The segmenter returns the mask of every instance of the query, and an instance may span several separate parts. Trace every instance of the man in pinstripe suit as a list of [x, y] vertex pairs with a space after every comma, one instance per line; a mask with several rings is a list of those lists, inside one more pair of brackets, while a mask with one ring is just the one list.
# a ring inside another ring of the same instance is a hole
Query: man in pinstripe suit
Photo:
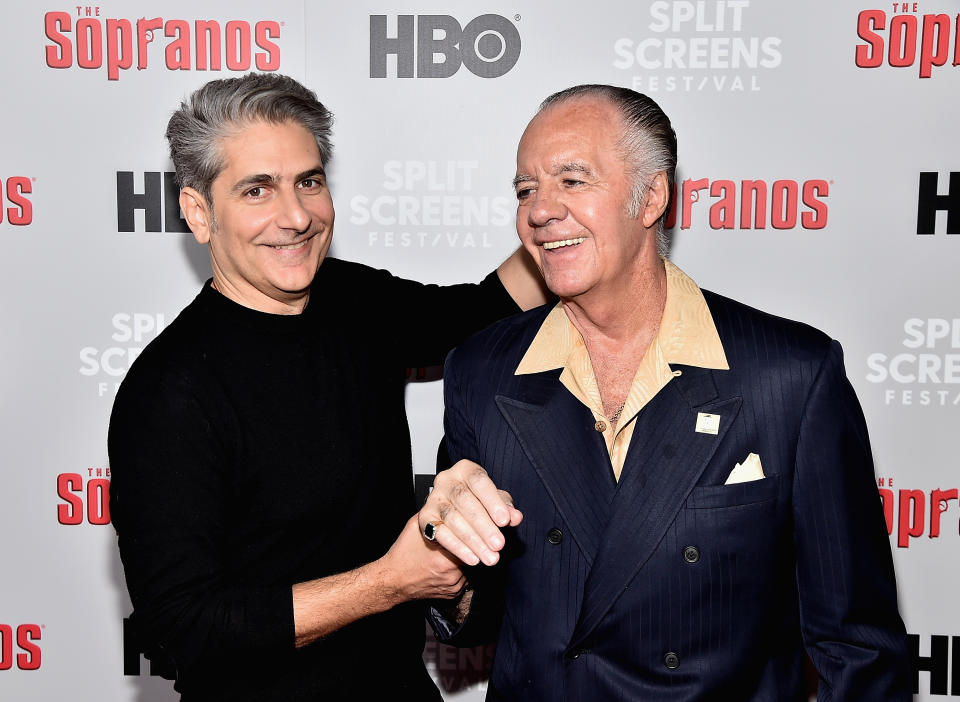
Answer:
[[549, 97], [528, 126], [517, 150], [518, 233], [560, 302], [497, 323], [449, 356], [445, 376], [447, 449], [457, 464], [437, 477], [435, 489], [419, 517], [425, 534], [471, 565], [471, 587], [457, 611], [435, 612], [432, 621], [440, 639], [468, 644], [491, 623], [500, 625], [488, 700], [805, 700], [803, 673], [806, 654], [818, 671], [820, 700], [909, 700], [906, 634], [897, 609], [895, 580], [862, 413], [844, 374], [840, 345], [808, 326], [769, 315], [703, 290], [665, 258], [662, 231], [675, 176], [676, 138], [667, 117], [653, 101], [628, 89], [581, 85]]

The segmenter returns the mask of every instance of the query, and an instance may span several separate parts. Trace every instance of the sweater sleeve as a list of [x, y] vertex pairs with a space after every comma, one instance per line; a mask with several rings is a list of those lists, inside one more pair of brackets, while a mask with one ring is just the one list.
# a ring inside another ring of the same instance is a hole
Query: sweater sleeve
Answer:
[[521, 311], [503, 286], [495, 270], [478, 283], [466, 283], [442, 286], [400, 278], [384, 270], [373, 269], [363, 265], [333, 259], [324, 263], [336, 274], [327, 277], [324, 283], [338, 287], [326, 290], [327, 295], [342, 295], [347, 289], [358, 304], [353, 308], [352, 314], [364, 314], [372, 328], [387, 332], [382, 338], [389, 338], [392, 342], [386, 351], [391, 355], [391, 360], [405, 367], [441, 366], [448, 352], [470, 336], [496, 321]]
[[237, 577], [225, 554], [230, 553], [226, 524], [232, 498], [227, 473], [231, 458], [223, 427], [231, 426], [223, 400], [208, 388], [197, 389], [195, 374], [134, 364], [117, 396], [110, 421], [108, 444], [111, 469], [110, 505], [139, 640], [147, 656], [174, 663], [179, 675], [198, 667], [229, 660], [234, 664], [294, 648], [294, 626], [291, 588], [284, 586], [255, 587], [239, 584], [252, 579]]

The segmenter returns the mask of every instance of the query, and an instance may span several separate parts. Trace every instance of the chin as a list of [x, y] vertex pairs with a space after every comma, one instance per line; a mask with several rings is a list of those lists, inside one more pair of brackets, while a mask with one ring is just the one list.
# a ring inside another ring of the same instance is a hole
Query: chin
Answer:
[[286, 293], [294, 295], [301, 293], [309, 289], [313, 281], [314, 275], [299, 275], [295, 276], [287, 276], [279, 277], [273, 281], [273, 286], [277, 289]]
[[586, 284], [579, 278], [572, 280], [564, 276], [546, 276], [545, 283], [548, 289], [555, 295], [562, 298], [572, 298], [582, 294], [588, 291], [590, 286]]
[[307, 262], [294, 267], [285, 268], [276, 271], [275, 280], [279, 283], [288, 285], [290, 289], [300, 289], [307, 287], [311, 284], [319, 269], [321, 260]]

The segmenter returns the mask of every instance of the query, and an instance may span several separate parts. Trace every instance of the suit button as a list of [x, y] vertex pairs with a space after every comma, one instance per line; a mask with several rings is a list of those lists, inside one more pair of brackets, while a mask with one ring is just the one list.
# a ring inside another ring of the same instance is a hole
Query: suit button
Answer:
[[694, 546], [687, 546], [683, 551], [683, 557], [686, 562], [692, 564], [698, 562], [700, 558], [700, 554], [698, 549]]
[[607, 426], [605, 422], [601, 420], [599, 420], [595, 423], [594, 427], [597, 432], [602, 433], [606, 430]]
[[672, 670], [678, 667], [680, 662], [677, 654], [672, 652], [668, 652], [664, 657], [664, 663], [667, 668]]
[[560, 543], [563, 539], [563, 535], [561, 530], [556, 528], [551, 528], [548, 532], [547, 539], [550, 544], [556, 545]]

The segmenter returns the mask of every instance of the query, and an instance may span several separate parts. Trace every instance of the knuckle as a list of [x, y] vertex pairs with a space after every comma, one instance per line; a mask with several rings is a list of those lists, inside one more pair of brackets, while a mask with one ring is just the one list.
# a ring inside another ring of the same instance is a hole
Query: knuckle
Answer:
[[451, 499], [455, 502], [460, 502], [469, 491], [468, 487], [462, 482], [458, 482], [451, 488]]
[[451, 479], [455, 476], [459, 476], [469, 471], [471, 463], [465, 459], [461, 459], [448, 470], [447, 473], [451, 473]]
[[428, 496], [425, 505], [433, 505], [435, 508], [441, 506], [448, 501], [444, 491], [435, 487]]
[[473, 482], [479, 481], [483, 481], [488, 479], [487, 472], [480, 466], [475, 464], [471, 466], [471, 469], [468, 474], [468, 479]]

